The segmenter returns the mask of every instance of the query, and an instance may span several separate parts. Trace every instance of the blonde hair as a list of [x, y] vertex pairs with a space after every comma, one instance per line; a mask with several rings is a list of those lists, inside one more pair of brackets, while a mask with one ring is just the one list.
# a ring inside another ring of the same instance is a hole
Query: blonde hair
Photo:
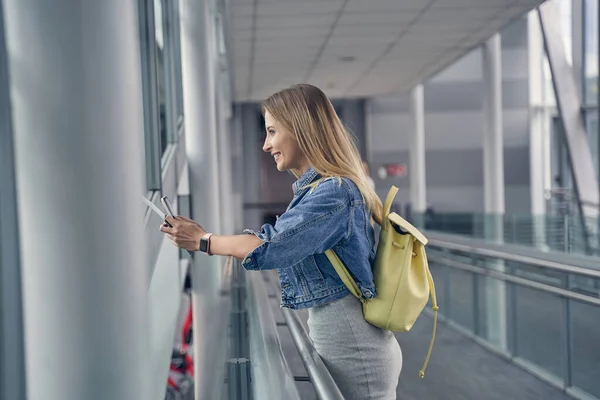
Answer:
[[[345, 128], [328, 98], [319, 88], [306, 84], [298, 84], [274, 94], [264, 101], [261, 108], [264, 116], [266, 110], [293, 135], [297, 141], [301, 150], [315, 171], [320, 174], [321, 178], [309, 186], [316, 187], [322, 180], [330, 177], [347, 178], [354, 182], [360, 191], [367, 206], [376, 222], [381, 224], [383, 216], [382, 202], [370, 185], [364, 170], [361, 158], [353, 138]], [[292, 171], [296, 177], [300, 177], [298, 171]]]

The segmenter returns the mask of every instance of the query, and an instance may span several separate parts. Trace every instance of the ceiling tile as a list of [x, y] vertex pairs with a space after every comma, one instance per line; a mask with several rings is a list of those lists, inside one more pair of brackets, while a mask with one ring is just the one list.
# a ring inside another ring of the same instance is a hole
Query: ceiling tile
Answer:
[[265, 47], [274, 46], [283, 46], [289, 48], [293, 48], [297, 46], [312, 45], [318, 46], [322, 44], [325, 39], [324, 35], [320, 36], [308, 37], [295, 36], [285, 37], [274, 36], [262, 37], [257, 42], [257, 46]]
[[347, 11], [344, 12], [338, 21], [338, 25], [387, 25], [387, 24], [400, 26], [414, 20], [419, 15], [419, 11], [409, 10], [405, 10], [403, 11], [372, 11], [356, 13], [352, 13]]
[[[263, 5], [283, 4], [287, 4], [295, 2], [296, 4], [299, 0], [256, 0]], [[323, 0], [300, 0], [306, 3], [317, 2], [321, 1]]]
[[486, 1], [478, 0], [444, 0], [435, 2], [431, 9], [444, 8], [476, 8], [497, 7], [499, 8], [504, 7], [512, 2], [509, 0], [484, 0]]
[[325, 0], [321, 1], [311, 1], [307, 2], [301, 1], [278, 3], [258, 3], [258, 15], [263, 16], [279, 16], [283, 17], [288, 16], [292, 17], [304, 14], [314, 14], [318, 15], [326, 13], [331, 13], [336, 14], [344, 4], [344, 0]]
[[254, 3], [246, 2], [240, 3], [236, 2], [232, 2], [230, 10], [231, 10], [231, 15], [234, 17], [244, 17], [253, 16], [254, 14]]
[[[322, 54], [321, 58], [325, 60], [334, 60], [339, 63], [342, 57], [354, 57], [354, 63], [366, 62], [370, 62], [384, 52], [388, 46], [384, 44], [375, 44], [368, 46], [342, 45], [332, 45], [329, 42]], [[349, 65], [351, 62], [347, 62]]]
[[381, 11], [419, 10], [423, 9], [427, 4], [428, 2], [424, 0], [369, 0], [349, 0], [345, 8], [345, 11], [352, 12]]
[[282, 17], [276, 16], [267, 16], [259, 15], [257, 19], [256, 25], [258, 29], [281, 29], [300, 28], [323, 27], [330, 27], [335, 20], [336, 14], [332, 13], [325, 13], [327, 14], [314, 15], [316, 14], [302, 15], [303, 14]]
[[[433, 1], [417, 0], [349, 0], [329, 38], [330, 29], [343, 5], [343, 0], [257, 0], [256, 33], [252, 36], [254, 3], [248, 0], [231, 0], [232, 18], [228, 34], [232, 40], [236, 100], [262, 100], [276, 91], [302, 81], [312, 67], [310, 82], [316, 84], [331, 96], [367, 96], [409, 89], [419, 82], [425, 81], [517, 17], [543, 1], [539, 0], [511, 1], [507, 7], [508, 0], [438, 0], [429, 8]], [[354, 61], [342, 62], [339, 57], [355, 57]], [[249, 85], [253, 92], [248, 96]]]
[[371, 25], [365, 25], [343, 26], [336, 26], [333, 32], [333, 35], [337, 35], [351, 37], [379, 37], [384, 36], [386, 37], [391, 35], [392, 37], [398, 34], [402, 30], [399, 26], [395, 25], [378, 25], [375, 24]]
[[237, 29], [252, 29], [253, 25], [253, 18], [250, 16], [245, 16], [237, 17], [239, 16], [234, 16], [231, 20], [230, 28]]
[[264, 39], [275, 38], [279, 39], [296, 38], [306, 38], [308, 39], [318, 37], [324, 39], [329, 31], [329, 27], [324, 28], [292, 28], [281, 30], [263, 29], [257, 30], [255, 36], [258, 42]]
[[334, 35], [328, 40], [328, 45], [354, 45], [358, 47], [366, 45], [375, 45], [388, 44], [393, 42], [397, 39], [398, 35], [396, 34], [379, 35], [379, 36], [364, 37], [356, 36], [351, 37], [339, 35]]
[[301, 43], [291, 46], [283, 41], [281, 43], [275, 42], [269, 42], [261, 41], [256, 44], [255, 50], [257, 54], [264, 55], [270, 55], [274, 57], [289, 53], [295, 54], [317, 53], [323, 44], [321, 42], [315, 43], [304, 41]]
[[423, 21], [433, 21], [437, 22], [452, 21], [460, 21], [471, 24], [476, 20], [483, 21], [489, 19], [493, 19], [495, 15], [501, 14], [506, 7], [500, 7], [496, 8], [486, 7], [482, 8], [478, 7], [471, 7], [469, 8], [462, 8], [430, 9], [423, 13], [419, 19]]

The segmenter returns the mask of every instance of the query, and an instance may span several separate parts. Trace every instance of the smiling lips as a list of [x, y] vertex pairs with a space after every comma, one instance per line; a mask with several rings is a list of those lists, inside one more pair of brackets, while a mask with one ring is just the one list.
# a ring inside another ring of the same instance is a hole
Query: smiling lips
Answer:
[[272, 155], [274, 158], [275, 162], [277, 162], [281, 155], [281, 153], [279, 152], [274, 152], [276, 153], [272, 153]]

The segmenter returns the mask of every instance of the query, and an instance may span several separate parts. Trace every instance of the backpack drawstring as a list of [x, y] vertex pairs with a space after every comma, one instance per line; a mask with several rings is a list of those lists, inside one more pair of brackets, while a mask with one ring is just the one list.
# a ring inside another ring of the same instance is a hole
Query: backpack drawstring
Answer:
[[432, 309], [434, 313], [433, 328], [432, 336], [429, 347], [423, 367], [419, 372], [420, 378], [424, 378], [426, 369], [430, 358], [434, 343], [437, 326], [437, 320], [438, 312], [439, 308], [437, 304], [435, 289], [433, 279], [430, 272], [427, 267], [427, 277], [430, 287], [430, 293], [432, 304]]

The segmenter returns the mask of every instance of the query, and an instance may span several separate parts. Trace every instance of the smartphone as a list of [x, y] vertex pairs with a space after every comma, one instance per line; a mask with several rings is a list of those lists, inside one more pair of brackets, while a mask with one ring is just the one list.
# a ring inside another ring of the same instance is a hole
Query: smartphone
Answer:
[[167, 214], [171, 216], [171, 217], [175, 217], [178, 216], [174, 213], [172, 205], [169, 200], [167, 196], [163, 196], [161, 199], [161, 203], [162, 203], [164, 207], [167, 212]]
[[[174, 218], [178, 215], [175, 213], [171, 203], [170, 202], [167, 196], [163, 196], [161, 199], [161, 202], [166, 211], [168, 215]], [[193, 257], [193, 252], [187, 250], [188, 254]], [[165, 219], [165, 223], [167, 223], [170, 227], [170, 224]]]

